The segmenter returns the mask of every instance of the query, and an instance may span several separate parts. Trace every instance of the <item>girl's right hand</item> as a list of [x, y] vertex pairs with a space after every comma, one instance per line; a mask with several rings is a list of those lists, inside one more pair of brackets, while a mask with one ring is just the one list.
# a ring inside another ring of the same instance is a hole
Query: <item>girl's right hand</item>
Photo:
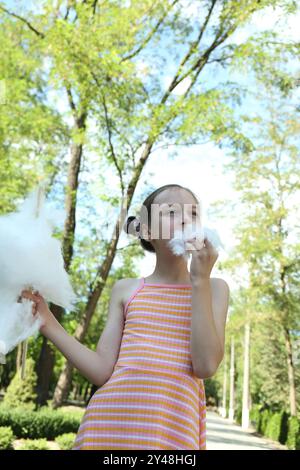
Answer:
[[56, 320], [53, 314], [50, 310], [47, 303], [44, 298], [40, 295], [38, 291], [23, 290], [21, 293], [21, 297], [27, 298], [33, 302], [32, 308], [32, 312], [34, 316], [38, 313], [42, 321], [39, 331], [42, 332], [48, 326], [51, 321]]

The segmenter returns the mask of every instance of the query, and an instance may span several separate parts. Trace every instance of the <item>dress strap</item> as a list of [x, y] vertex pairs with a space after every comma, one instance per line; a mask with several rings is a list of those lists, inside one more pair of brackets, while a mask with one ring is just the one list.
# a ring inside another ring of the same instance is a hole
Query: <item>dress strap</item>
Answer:
[[144, 277], [140, 278], [140, 281], [138, 286], [132, 294], [126, 303], [123, 310], [124, 316], [126, 316], [127, 310], [128, 307], [130, 303], [136, 295], [143, 287], [145, 283], [145, 279], [143, 278]]

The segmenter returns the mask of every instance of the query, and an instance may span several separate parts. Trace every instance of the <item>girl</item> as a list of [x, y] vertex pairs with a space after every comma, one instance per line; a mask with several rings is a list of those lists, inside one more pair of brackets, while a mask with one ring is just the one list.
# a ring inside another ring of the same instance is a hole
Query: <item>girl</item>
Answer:
[[[210, 278], [210, 274], [218, 255], [212, 244], [206, 238], [202, 244], [198, 239], [189, 240], [185, 247], [192, 253], [190, 273], [187, 268], [187, 258], [174, 255], [168, 244], [169, 238], [157, 237], [155, 232], [166, 233], [167, 227], [172, 231], [185, 228], [196, 220], [199, 202], [190, 189], [174, 184], [159, 188], [147, 197], [143, 204], [140, 217], [128, 217], [123, 230], [139, 237], [142, 247], [156, 255], [155, 271], [147, 278], [117, 280], [112, 289], [107, 322], [95, 351], [88, 349], [67, 333], [57, 321], [40, 295], [24, 291], [22, 295], [34, 301], [34, 313], [39, 312], [44, 322], [40, 331], [55, 344], [80, 372], [99, 388], [91, 398], [78, 431], [73, 449], [78, 450], [117, 449], [183, 449], [206, 450], [206, 410], [204, 380], [214, 374], [222, 360], [224, 351], [225, 326], [230, 292], [227, 283], [219, 278]], [[170, 218], [170, 206], [180, 208], [192, 207], [194, 211], [173, 211]], [[151, 220], [152, 207], [160, 207], [159, 214]]]

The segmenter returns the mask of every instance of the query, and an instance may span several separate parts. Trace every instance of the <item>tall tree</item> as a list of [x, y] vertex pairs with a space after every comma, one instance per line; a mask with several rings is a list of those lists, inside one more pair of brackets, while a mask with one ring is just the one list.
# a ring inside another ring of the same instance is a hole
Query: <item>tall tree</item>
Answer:
[[236, 155], [228, 167], [234, 170], [236, 177], [236, 187], [240, 194], [242, 204], [245, 208], [243, 215], [240, 219], [237, 235], [239, 241], [236, 248], [236, 256], [231, 259], [229, 264], [247, 267], [249, 283], [249, 289], [255, 292], [256, 300], [253, 311], [264, 312], [272, 322], [269, 326], [270, 330], [278, 324], [280, 333], [284, 339], [289, 390], [290, 413], [296, 416], [297, 408], [293, 343], [300, 333], [300, 311], [297, 299], [297, 292], [299, 288], [299, 228], [294, 222], [297, 218], [298, 207], [295, 202], [299, 196], [300, 184], [299, 133], [298, 113], [292, 101], [277, 100], [267, 94], [270, 100], [266, 106], [267, 117], [254, 119], [259, 126], [259, 135], [255, 134], [257, 144], [254, 151], [247, 155]]

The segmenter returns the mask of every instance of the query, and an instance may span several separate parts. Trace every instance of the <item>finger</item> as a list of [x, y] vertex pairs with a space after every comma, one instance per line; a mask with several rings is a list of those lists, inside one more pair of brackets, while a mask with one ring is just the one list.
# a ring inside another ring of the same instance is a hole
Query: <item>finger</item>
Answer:
[[188, 253], [192, 253], [200, 250], [200, 247], [199, 247], [195, 244], [194, 243], [186, 242], [185, 247], [186, 252]]
[[35, 302], [39, 302], [40, 300], [37, 296], [33, 295], [30, 291], [23, 290], [21, 293], [21, 297], [23, 297]]
[[190, 249], [201, 250], [204, 246], [204, 242], [196, 238], [195, 239], [189, 240], [185, 243], [188, 243], [192, 248]]
[[208, 248], [214, 248], [214, 246], [210, 240], [206, 237], [204, 239], [205, 246]]

